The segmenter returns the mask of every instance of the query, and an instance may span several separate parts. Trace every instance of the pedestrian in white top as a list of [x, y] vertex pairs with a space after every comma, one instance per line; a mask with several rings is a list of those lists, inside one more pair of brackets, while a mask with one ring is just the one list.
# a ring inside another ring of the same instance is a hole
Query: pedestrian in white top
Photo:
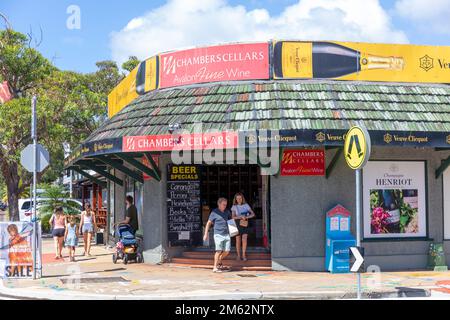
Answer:
[[236, 193], [233, 200], [233, 205], [231, 209], [232, 213], [232, 218], [235, 219], [239, 230], [239, 235], [236, 236], [236, 243], [237, 255], [236, 260], [241, 260], [241, 242], [242, 244], [242, 260], [247, 261], [246, 253], [248, 236], [249, 230], [249, 219], [255, 218], [255, 214], [251, 208], [246, 201], [242, 193]]
[[81, 212], [80, 226], [79, 228], [81, 233], [83, 234], [84, 246], [84, 254], [90, 256], [91, 242], [93, 236], [97, 228], [95, 214], [91, 207], [90, 203], [85, 203], [85, 211]]

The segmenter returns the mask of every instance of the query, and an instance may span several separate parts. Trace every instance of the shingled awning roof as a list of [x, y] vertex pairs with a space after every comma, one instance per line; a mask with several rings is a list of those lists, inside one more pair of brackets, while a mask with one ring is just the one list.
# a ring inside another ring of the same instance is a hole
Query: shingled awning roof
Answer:
[[105, 139], [128, 136], [156, 135], [169, 133], [169, 124], [179, 123], [184, 130], [192, 131], [196, 122], [202, 122], [204, 130], [212, 129], [243, 131], [259, 129], [282, 130], [329, 129], [349, 129], [349, 122], [359, 121], [366, 126], [368, 130], [393, 130], [409, 132], [450, 132], [450, 86], [445, 85], [401, 84], [297, 80], [287, 81], [259, 81], [207, 85], [154, 91], [140, 97], [112, 118], [107, 121], [88, 138], [86, 142], [93, 142]]

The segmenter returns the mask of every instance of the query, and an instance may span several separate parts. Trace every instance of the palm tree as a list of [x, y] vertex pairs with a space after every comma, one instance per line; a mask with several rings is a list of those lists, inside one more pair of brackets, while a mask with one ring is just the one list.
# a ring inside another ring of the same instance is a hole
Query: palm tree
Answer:
[[40, 197], [44, 199], [40, 201], [39, 213], [41, 217], [44, 215], [52, 214], [57, 207], [62, 207], [67, 214], [72, 215], [76, 215], [80, 214], [80, 207], [79, 203], [69, 198], [69, 193], [65, 190], [63, 186], [59, 185], [51, 185], [47, 184], [40, 187], [44, 190]]

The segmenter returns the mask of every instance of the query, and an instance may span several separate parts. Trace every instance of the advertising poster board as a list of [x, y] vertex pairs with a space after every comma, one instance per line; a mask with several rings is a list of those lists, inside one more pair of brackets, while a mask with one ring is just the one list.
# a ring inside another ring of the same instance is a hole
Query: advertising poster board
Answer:
[[[33, 274], [33, 256], [32, 249], [33, 223], [25, 222], [0, 222], [0, 278], [32, 278]], [[41, 264], [39, 260], [37, 262], [37, 270], [41, 270]], [[40, 251], [40, 240], [37, 243], [37, 250]], [[40, 239], [40, 233], [37, 238]], [[40, 255], [38, 254], [38, 260]]]
[[201, 207], [200, 194], [201, 187], [200, 180], [200, 166], [194, 165], [180, 165], [168, 164], [167, 169], [167, 203], [168, 225], [168, 239], [171, 246], [180, 246], [199, 245], [203, 244], [202, 235]]
[[390, 238], [423, 237], [427, 237], [426, 222], [426, 195], [425, 172], [425, 162], [421, 161], [369, 161], [363, 169], [364, 238]]
[[425, 83], [450, 83], [450, 46], [434, 46], [368, 43], [352, 42], [318, 41], [311, 42], [294, 41], [275, 41], [273, 50], [274, 79], [287, 78], [356, 80], [361, 81], [406, 82]]
[[297, 149], [295, 150], [284, 150], [282, 159], [281, 164], [281, 176], [321, 176], [325, 175], [325, 151], [321, 149]]
[[252, 80], [261, 79], [269, 79], [269, 42], [261, 43], [233, 44], [203, 47], [166, 53], [160, 55], [160, 76], [159, 87], [163, 88], [200, 83], [223, 81]]

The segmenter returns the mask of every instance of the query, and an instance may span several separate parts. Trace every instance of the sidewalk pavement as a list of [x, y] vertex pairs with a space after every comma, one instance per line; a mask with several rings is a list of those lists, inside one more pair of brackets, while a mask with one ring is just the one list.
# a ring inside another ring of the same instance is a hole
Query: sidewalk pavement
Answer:
[[[18, 280], [6, 279], [0, 282], [0, 294], [22, 298], [47, 299], [167, 299], [343, 299], [356, 298], [356, 274], [333, 274], [318, 272], [280, 272], [234, 271], [216, 274], [210, 270], [171, 266], [170, 264], [154, 265], [130, 263], [126, 266], [120, 261], [116, 264], [112, 263], [112, 250], [102, 246], [93, 246], [91, 257], [76, 256], [77, 262], [69, 262], [67, 256], [63, 261], [54, 259], [52, 239], [43, 239], [43, 278], [36, 280]], [[416, 271], [418, 272], [386, 272], [379, 274], [362, 274], [363, 298], [391, 298], [404, 297], [450, 299], [450, 272]], [[77, 256], [83, 251], [81, 247], [77, 249]], [[63, 254], [67, 255], [66, 248]]]

